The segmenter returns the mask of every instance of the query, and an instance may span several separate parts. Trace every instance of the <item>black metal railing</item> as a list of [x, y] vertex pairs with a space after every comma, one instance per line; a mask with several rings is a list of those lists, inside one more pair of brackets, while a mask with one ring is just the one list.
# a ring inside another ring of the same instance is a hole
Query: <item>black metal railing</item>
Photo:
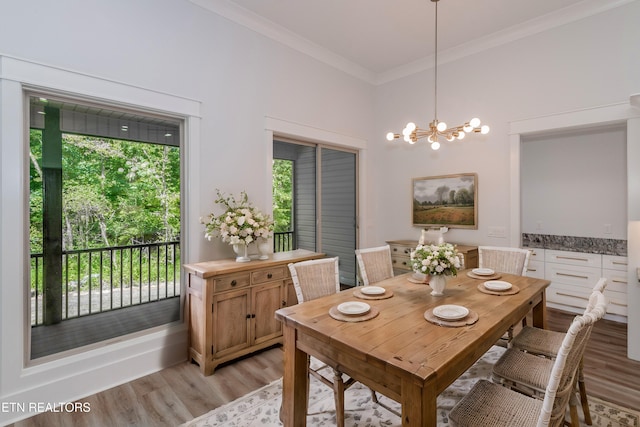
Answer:
[[295, 238], [295, 231], [288, 231], [286, 232], [274, 232], [273, 248], [274, 252], [279, 252], [288, 251], [296, 249]]
[[[63, 251], [62, 266], [62, 320], [79, 317], [179, 296], [180, 292], [180, 241], [165, 242], [81, 250]], [[44, 315], [42, 253], [33, 253], [31, 257], [31, 326], [43, 324]]]

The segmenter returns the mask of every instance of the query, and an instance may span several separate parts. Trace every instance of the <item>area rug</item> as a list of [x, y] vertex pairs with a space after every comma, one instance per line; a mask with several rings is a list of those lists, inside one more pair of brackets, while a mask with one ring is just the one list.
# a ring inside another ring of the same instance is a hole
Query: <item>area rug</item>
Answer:
[[[211, 427], [215, 426], [236, 427], [277, 427], [282, 426], [279, 420], [279, 411], [282, 394], [282, 383], [280, 379], [251, 393], [184, 424], [183, 427]], [[373, 403], [370, 390], [357, 382], [345, 392], [345, 427], [396, 427], [402, 424], [399, 417], [380, 405]], [[490, 377], [492, 366], [505, 350], [501, 347], [493, 346], [488, 352], [438, 397], [437, 426], [449, 426], [448, 414], [451, 409], [470, 389], [477, 380]], [[307, 426], [335, 426], [335, 409], [332, 390], [311, 376], [310, 385], [309, 410], [307, 420]], [[590, 406], [594, 426], [613, 427], [640, 427], [640, 414], [590, 397]], [[379, 395], [379, 400], [392, 409], [400, 412], [400, 405], [396, 402]]]

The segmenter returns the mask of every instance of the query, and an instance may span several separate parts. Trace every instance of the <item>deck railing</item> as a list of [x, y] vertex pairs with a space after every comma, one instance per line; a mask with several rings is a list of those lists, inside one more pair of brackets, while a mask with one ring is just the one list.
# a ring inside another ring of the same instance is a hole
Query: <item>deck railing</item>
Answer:
[[295, 240], [295, 231], [288, 231], [286, 232], [274, 232], [274, 246], [273, 248], [274, 252], [279, 252], [288, 251], [296, 249]]
[[[180, 241], [166, 242], [80, 250], [64, 251], [62, 262], [62, 319], [64, 320], [180, 296]], [[31, 257], [31, 322], [33, 326], [42, 324], [44, 318], [42, 253], [33, 253]]]

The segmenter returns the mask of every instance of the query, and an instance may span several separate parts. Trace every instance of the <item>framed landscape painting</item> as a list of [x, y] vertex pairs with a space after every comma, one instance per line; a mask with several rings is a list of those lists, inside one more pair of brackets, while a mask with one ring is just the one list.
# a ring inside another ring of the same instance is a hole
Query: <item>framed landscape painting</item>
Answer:
[[473, 173], [416, 178], [412, 179], [412, 225], [423, 227], [438, 227], [445, 226], [451, 228], [477, 229], [477, 174]]

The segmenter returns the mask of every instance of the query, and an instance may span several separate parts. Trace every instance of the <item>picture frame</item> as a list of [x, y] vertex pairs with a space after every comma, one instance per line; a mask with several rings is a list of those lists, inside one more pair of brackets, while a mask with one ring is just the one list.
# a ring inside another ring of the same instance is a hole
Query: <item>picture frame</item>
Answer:
[[471, 229], [478, 229], [478, 178], [476, 173], [462, 173], [457, 174], [415, 178], [412, 181], [412, 225], [425, 228], [434, 227], [441, 227]]

